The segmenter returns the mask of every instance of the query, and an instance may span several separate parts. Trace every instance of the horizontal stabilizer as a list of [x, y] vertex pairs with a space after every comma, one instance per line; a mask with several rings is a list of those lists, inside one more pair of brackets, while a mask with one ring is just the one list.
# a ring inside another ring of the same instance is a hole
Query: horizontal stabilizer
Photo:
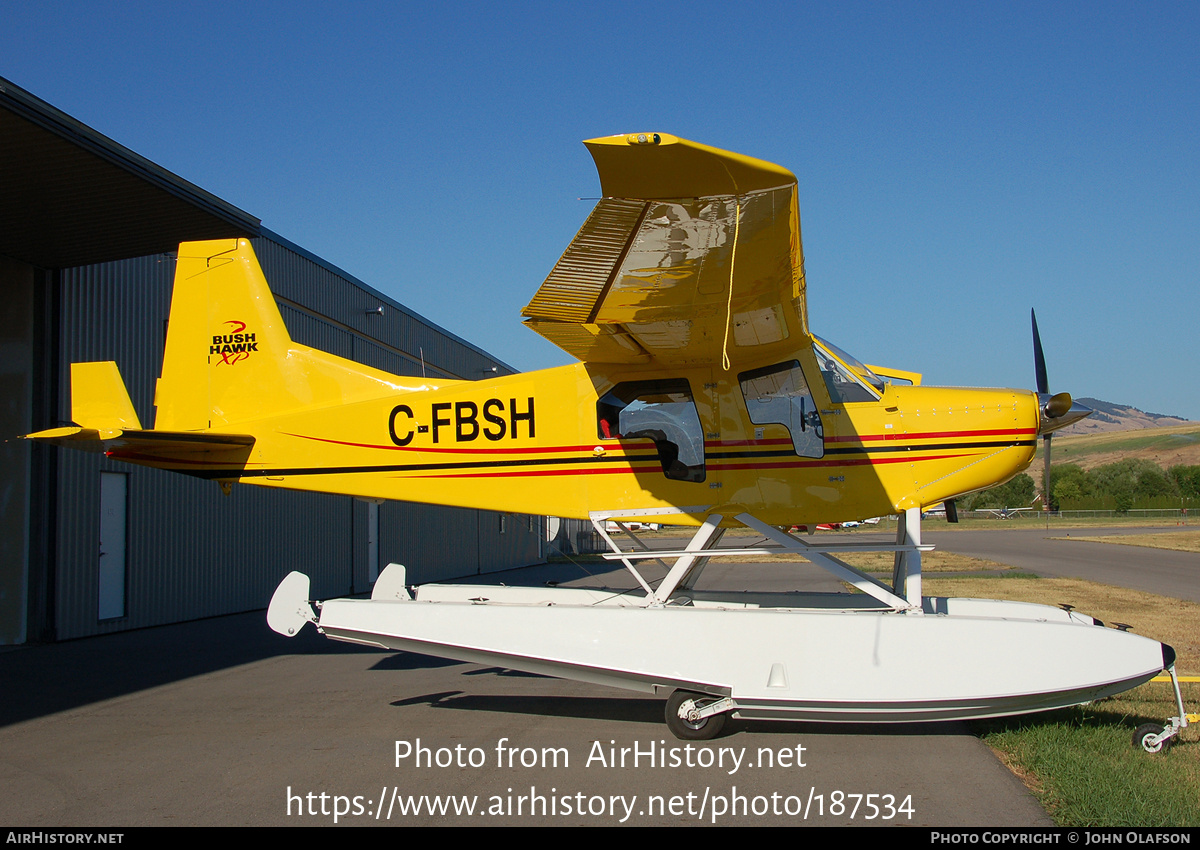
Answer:
[[29, 433], [25, 438], [86, 451], [103, 453], [107, 456], [145, 465], [177, 469], [183, 472], [199, 472], [209, 465], [244, 465], [256, 440], [251, 435], [185, 431], [143, 430], [116, 363], [105, 361], [71, 364], [72, 415], [75, 425]]
[[207, 466], [244, 465], [256, 440], [252, 435], [240, 434], [206, 433], [129, 429], [102, 429], [68, 426], [28, 434], [25, 438], [86, 451], [101, 452], [113, 458], [149, 466], [174, 469], [180, 472], [202, 474]]
[[129, 429], [140, 431], [142, 427], [116, 363], [112, 361], [71, 363], [72, 411], [72, 421], [86, 429], [109, 430]]
[[104, 440], [111, 436], [121, 434], [121, 430], [100, 432], [96, 429], [88, 429], [77, 426], [65, 426], [41, 431], [21, 436], [21, 438], [62, 446], [79, 450], [99, 453], [105, 451]]
[[167, 458], [206, 455], [215, 453], [246, 452], [253, 446], [255, 439], [252, 435], [236, 434], [160, 431], [154, 430], [129, 430], [107, 440], [109, 455], [120, 456], [127, 452], [136, 452], [143, 455]]

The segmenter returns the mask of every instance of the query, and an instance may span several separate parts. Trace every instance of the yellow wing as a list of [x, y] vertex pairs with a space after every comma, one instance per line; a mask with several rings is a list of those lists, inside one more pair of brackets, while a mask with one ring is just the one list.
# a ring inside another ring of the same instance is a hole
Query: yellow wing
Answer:
[[795, 347], [789, 338], [807, 334], [804, 274], [795, 176], [780, 166], [666, 135], [650, 133], [607, 137], [585, 142], [596, 163], [604, 196], [524, 311], [527, 325], [583, 362], [623, 364], [656, 363], [677, 367], [759, 359], [773, 347]]

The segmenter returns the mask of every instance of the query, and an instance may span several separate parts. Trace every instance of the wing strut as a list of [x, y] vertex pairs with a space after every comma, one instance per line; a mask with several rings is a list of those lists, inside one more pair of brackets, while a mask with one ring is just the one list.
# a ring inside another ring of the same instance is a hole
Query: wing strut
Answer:
[[[745, 548], [717, 548], [725, 530], [719, 527], [725, 518], [719, 514], [710, 514], [683, 549], [651, 549], [620, 520], [675, 514], [704, 515], [710, 509], [703, 507], [689, 507], [627, 512], [615, 511], [593, 512], [590, 517], [594, 527], [612, 551], [603, 555], [604, 559], [621, 561], [645, 591], [647, 605], [654, 608], [669, 605], [674, 594], [693, 585], [710, 558], [755, 555], [777, 555], [783, 552], [797, 554], [892, 609], [912, 614], [923, 614], [921, 579], [921, 553], [934, 547], [920, 543], [920, 509], [910, 509], [901, 515], [895, 544], [857, 543], [810, 544], [749, 514], [739, 514], [733, 519], [772, 541], [776, 545]], [[893, 552], [895, 557], [892, 587], [844, 562], [833, 553], [862, 552], [869, 551]], [[639, 560], [653, 560], [666, 571], [666, 576], [654, 588], [642, 575], [633, 563]], [[605, 520], [612, 520], [636, 544], [634, 549], [622, 549], [605, 528]]]
[[[735, 519], [780, 545], [785, 550], [801, 555], [814, 564], [823, 568], [840, 580], [846, 582], [890, 607], [913, 613], [921, 613], [921, 606], [919, 595], [916, 604], [898, 595], [880, 581], [848, 564], [828, 552], [836, 547], [823, 547], [810, 545], [786, 532], [767, 524], [748, 514], [740, 514]], [[919, 571], [917, 588], [919, 594]], [[896, 548], [899, 555], [900, 543]]]

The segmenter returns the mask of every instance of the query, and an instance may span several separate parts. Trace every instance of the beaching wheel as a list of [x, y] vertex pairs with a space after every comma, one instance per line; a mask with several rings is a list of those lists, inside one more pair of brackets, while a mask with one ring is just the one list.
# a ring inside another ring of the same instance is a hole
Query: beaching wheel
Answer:
[[699, 708], [717, 701], [717, 697], [681, 690], [675, 690], [666, 701], [665, 716], [667, 726], [675, 737], [682, 740], [707, 740], [716, 737], [723, 728], [726, 718], [726, 714], [717, 714], [694, 721], [687, 719], [686, 714], [694, 708]]
[[1174, 741], [1173, 737], [1157, 743], [1152, 743], [1153, 739], [1162, 734], [1165, 729], [1161, 724], [1148, 723], [1138, 726], [1133, 735], [1133, 745], [1142, 749], [1149, 753], [1156, 753], [1164, 751], [1169, 748]]

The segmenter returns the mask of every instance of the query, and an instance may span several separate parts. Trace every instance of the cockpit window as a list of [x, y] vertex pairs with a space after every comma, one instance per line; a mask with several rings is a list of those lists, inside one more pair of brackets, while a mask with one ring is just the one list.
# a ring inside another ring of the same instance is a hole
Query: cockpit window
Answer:
[[[864, 365], [838, 348], [821, 340], [814, 343], [813, 348], [824, 381], [833, 403], [846, 403], [874, 401], [879, 397], [863, 382], [870, 376], [871, 383], [883, 391], [884, 383]], [[856, 371], [861, 369], [862, 378], [845, 365], [838, 361], [838, 356], [858, 366], [853, 367]], [[837, 352], [836, 356], [830, 352]]]
[[821, 337], [814, 335], [821, 345], [838, 357], [845, 364], [857, 373], [859, 377], [871, 385], [881, 394], [885, 391], [885, 382], [867, 366], [844, 350]]
[[665, 476], [672, 479], [699, 482], [705, 480], [704, 438], [699, 415], [687, 381], [682, 379], [622, 383], [616, 386], [602, 397], [597, 404], [598, 436], [605, 440], [646, 438], [654, 441]]
[[798, 361], [791, 361], [738, 374], [739, 380], [752, 424], [782, 424], [789, 430], [796, 454], [807, 457], [822, 457], [824, 447], [822, 422]]

